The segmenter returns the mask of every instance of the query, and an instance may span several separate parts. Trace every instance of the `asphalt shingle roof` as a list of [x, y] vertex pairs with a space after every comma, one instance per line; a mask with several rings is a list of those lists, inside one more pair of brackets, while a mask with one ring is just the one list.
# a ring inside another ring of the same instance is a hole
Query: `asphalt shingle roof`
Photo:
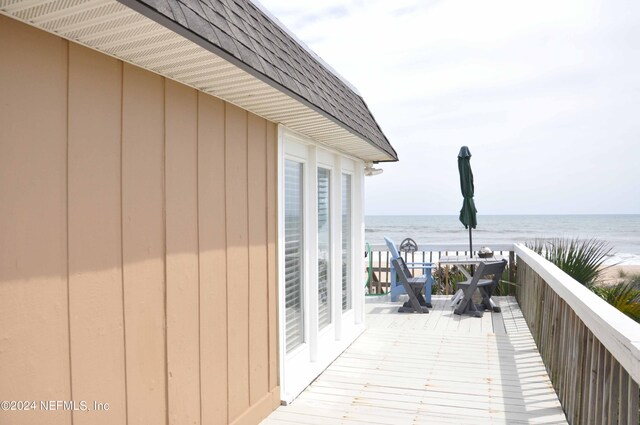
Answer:
[[248, 0], [134, 0], [145, 5], [223, 51], [268, 79], [272, 85], [285, 89], [305, 101], [324, 115], [342, 124], [397, 160], [397, 154], [378, 125], [363, 99], [338, 77], [328, 69], [267, 15]]

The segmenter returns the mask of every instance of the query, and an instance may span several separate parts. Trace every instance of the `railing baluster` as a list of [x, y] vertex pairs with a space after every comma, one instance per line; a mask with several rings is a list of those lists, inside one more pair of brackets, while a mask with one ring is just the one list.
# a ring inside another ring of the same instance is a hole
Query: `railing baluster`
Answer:
[[583, 378], [581, 404], [581, 420], [583, 417], [583, 423], [588, 425], [590, 416], [591, 404], [591, 388], [592, 388], [591, 384], [593, 369], [592, 370], [593, 348], [593, 336], [587, 329], [584, 347], [585, 353], [585, 357], [583, 374]]
[[611, 399], [610, 397], [608, 409], [606, 416], [607, 422], [610, 425], [618, 424], [618, 416], [619, 394], [619, 387], [620, 367], [619, 363], [614, 359], [616, 358], [611, 357], [611, 361], [612, 363], [611, 367], [609, 384]]
[[638, 401], [640, 396], [638, 383], [635, 382], [631, 379], [629, 379], [628, 386], [628, 396], [627, 405], [628, 403], [627, 412], [628, 418], [627, 423], [630, 425], [634, 425], [640, 423], [639, 418]]
[[609, 408], [610, 398], [610, 391], [609, 382], [611, 370], [611, 357], [604, 347], [602, 347], [603, 352], [602, 369], [602, 373], [600, 377], [601, 401], [602, 405], [601, 412], [600, 423], [605, 424], [607, 423], [607, 417]]
[[379, 275], [378, 281], [376, 287], [376, 293], [380, 295], [380, 289], [382, 278], [382, 252], [378, 250], [378, 277]]
[[579, 373], [576, 373], [577, 383], [574, 396], [574, 420], [570, 419], [572, 423], [579, 423], [583, 422], [586, 416], [583, 412], [586, 405], [583, 401], [586, 394], [585, 385], [587, 374], [589, 361], [585, 347], [588, 340], [588, 335], [586, 327], [577, 317], [579, 332], [577, 341], [578, 343], [578, 362], [575, 364], [579, 365]]
[[[630, 419], [627, 413], [629, 404], [629, 398], [621, 396], [619, 402], [619, 425], [625, 425], [629, 424], [628, 420]], [[622, 372], [619, 379], [619, 394], [630, 393], [629, 388], [630, 380], [628, 374]], [[623, 370], [621, 367], [621, 373]]]
[[390, 275], [391, 272], [390, 269], [389, 255], [387, 252], [387, 254], [385, 257], [385, 273], [386, 279], [385, 277], [385, 282], [391, 282]]
[[515, 252], [513, 251], [509, 251], [509, 281], [515, 283], [516, 281], [516, 269]]

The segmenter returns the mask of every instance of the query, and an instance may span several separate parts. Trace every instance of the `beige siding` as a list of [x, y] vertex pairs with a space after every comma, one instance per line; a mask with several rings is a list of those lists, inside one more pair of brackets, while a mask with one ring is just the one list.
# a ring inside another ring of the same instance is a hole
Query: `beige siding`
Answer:
[[126, 369], [128, 417], [129, 424], [143, 425], [164, 422], [167, 410], [167, 372], [165, 323], [166, 319], [165, 290], [164, 163], [164, 80], [160, 77], [126, 64], [123, 75], [122, 179], [123, 257]]
[[266, 121], [251, 114], [248, 120], [248, 181], [249, 217], [249, 294], [249, 315], [250, 321], [249, 330], [250, 402], [254, 404], [268, 392], [268, 300], [267, 269], [267, 235], [265, 209], [267, 198], [266, 171], [266, 146], [265, 142], [266, 126]]
[[228, 337], [228, 370], [229, 404], [228, 413], [230, 422], [236, 419], [249, 407], [249, 283], [248, 217], [247, 172], [247, 112], [235, 106], [227, 104], [225, 125], [226, 135], [225, 158], [226, 180], [227, 265]]
[[198, 157], [198, 168], [199, 178], [198, 191], [200, 262], [200, 325], [202, 424], [227, 424], [228, 381], [227, 370], [227, 316], [226, 225], [225, 190], [224, 102], [204, 94], [199, 94]]
[[[25, 30], [23, 25], [0, 16], [0, 165], [0, 400], [54, 400], [71, 398], [67, 255], [67, 43], [37, 30]], [[0, 412], [0, 422], [17, 423], [24, 421], [36, 422], [38, 415], [32, 412]], [[67, 411], [46, 412], [47, 424], [70, 424], [72, 414]]]
[[200, 424], [200, 392], [199, 311], [197, 179], [197, 94], [195, 90], [171, 81], [166, 81], [165, 102], [166, 130], [165, 142], [166, 196], [166, 229], [167, 327], [169, 424]]
[[277, 147], [276, 136], [277, 132], [274, 124], [267, 122], [266, 136], [267, 192], [267, 248], [268, 260], [267, 265], [268, 271], [267, 275], [268, 281], [268, 316], [269, 346], [269, 389], [272, 391], [279, 386], [279, 380], [278, 367], [279, 363], [278, 352], [278, 320], [277, 301], [278, 297], [277, 286], [277, 267], [276, 254], [277, 230], [276, 226], [278, 214], [277, 207]]
[[108, 402], [113, 414], [74, 412], [74, 424], [109, 424], [113, 422], [123, 422], [126, 418], [123, 310], [122, 296], [121, 241], [121, 119], [120, 108], [121, 102], [122, 64], [116, 60], [73, 44], [69, 48], [69, 116], [74, 118], [69, 121], [68, 160], [69, 298], [72, 374], [72, 399]]
[[256, 423], [277, 405], [279, 399], [277, 350], [276, 277], [276, 126], [239, 108], [156, 75], [0, 16], [0, 237], [0, 400], [67, 400], [108, 403], [108, 411], [0, 412], [0, 424], [199, 424]]

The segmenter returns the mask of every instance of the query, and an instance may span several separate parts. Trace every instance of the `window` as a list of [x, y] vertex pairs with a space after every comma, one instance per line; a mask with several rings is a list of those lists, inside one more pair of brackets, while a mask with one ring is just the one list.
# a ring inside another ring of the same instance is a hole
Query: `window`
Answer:
[[352, 235], [352, 188], [351, 175], [347, 174], [342, 174], [342, 206], [341, 210], [342, 214], [342, 310], [345, 311], [352, 309], [352, 302], [351, 283], [352, 277], [351, 262], [352, 249], [351, 245]]
[[285, 260], [285, 308], [286, 330], [286, 351], [289, 352], [305, 342], [304, 327], [304, 310], [303, 247], [303, 164], [286, 159], [284, 172], [285, 178], [285, 216], [284, 220], [285, 226]]
[[331, 241], [330, 234], [331, 230], [330, 221], [330, 170], [322, 168], [318, 168], [317, 173], [317, 181], [318, 233], [318, 321], [319, 329], [322, 329], [331, 323], [331, 283], [330, 279], [331, 271], [331, 264], [330, 260], [331, 254]]

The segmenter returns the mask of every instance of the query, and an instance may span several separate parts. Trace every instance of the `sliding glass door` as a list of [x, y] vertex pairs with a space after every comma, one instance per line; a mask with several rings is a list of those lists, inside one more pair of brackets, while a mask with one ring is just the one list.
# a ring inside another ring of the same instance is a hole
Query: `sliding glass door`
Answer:
[[279, 197], [278, 256], [279, 284], [278, 288], [281, 382], [283, 400], [290, 401], [298, 394], [351, 343], [364, 329], [364, 292], [359, 284], [363, 279], [364, 264], [359, 253], [363, 252], [364, 229], [362, 216], [362, 179], [364, 166], [362, 162], [316, 144], [312, 141], [282, 128], [279, 167], [279, 187], [282, 193]]

